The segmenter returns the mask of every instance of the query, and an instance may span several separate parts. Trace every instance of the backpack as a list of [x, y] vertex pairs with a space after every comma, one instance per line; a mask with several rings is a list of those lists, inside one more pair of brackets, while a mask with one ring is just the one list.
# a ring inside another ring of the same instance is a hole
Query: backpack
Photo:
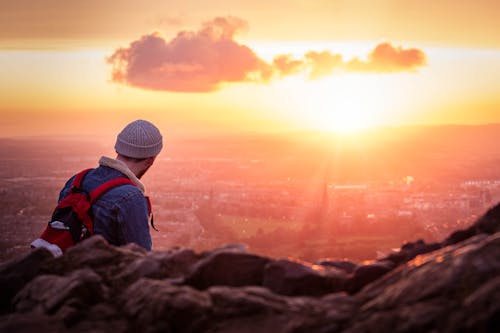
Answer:
[[[45, 247], [56, 257], [62, 255], [68, 248], [92, 235], [94, 230], [93, 225], [93, 219], [91, 207], [96, 200], [105, 193], [115, 187], [123, 185], [136, 185], [130, 179], [123, 177], [113, 179], [102, 184], [89, 193], [81, 187], [82, 182], [85, 176], [91, 169], [87, 169], [82, 171], [75, 176], [70, 188], [70, 193], [60, 201], [54, 210], [51, 219], [39, 238], [31, 243], [31, 247]], [[146, 196], [149, 208], [150, 210], [150, 204], [149, 199]]]

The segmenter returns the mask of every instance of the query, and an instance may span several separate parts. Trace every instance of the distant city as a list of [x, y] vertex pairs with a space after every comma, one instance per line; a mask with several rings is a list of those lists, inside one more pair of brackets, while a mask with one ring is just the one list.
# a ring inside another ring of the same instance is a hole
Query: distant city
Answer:
[[[452, 231], [467, 226], [500, 200], [500, 153], [493, 147], [499, 128], [488, 128], [478, 139], [478, 128], [472, 127], [469, 131], [449, 129], [447, 135], [435, 130], [439, 137], [449, 137], [432, 145], [432, 134], [429, 129], [411, 138], [395, 135], [380, 144], [371, 141], [360, 154], [356, 155], [357, 144], [350, 143], [350, 149], [339, 153], [317, 143], [324, 142], [324, 137], [284, 138], [244, 137], [229, 140], [219, 138], [178, 142], [167, 149], [165, 156], [161, 156], [144, 180], [152, 200], [158, 232], [152, 231], [154, 249], [160, 250], [175, 246], [188, 247], [201, 251], [231, 243], [245, 244], [254, 252], [276, 257], [291, 257], [311, 261], [329, 257], [365, 260], [386, 254], [407, 241], [422, 239], [428, 242], [440, 241]], [[0, 222], [2, 260], [27, 249], [27, 245], [44, 227], [54, 207], [60, 189], [69, 176], [78, 170], [96, 165], [99, 153], [112, 151], [107, 144], [52, 140], [2, 140], [0, 162]], [[463, 144], [457, 137], [467, 141], [472, 145]], [[331, 146], [338, 147], [338, 141]]]

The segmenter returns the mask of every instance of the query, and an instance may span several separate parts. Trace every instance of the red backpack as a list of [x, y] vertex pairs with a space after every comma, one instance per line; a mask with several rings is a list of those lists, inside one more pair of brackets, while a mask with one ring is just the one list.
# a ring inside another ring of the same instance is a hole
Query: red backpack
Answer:
[[[86, 169], [76, 175], [71, 185], [70, 192], [66, 197], [62, 199], [56, 207], [50, 221], [40, 237], [31, 244], [32, 247], [44, 247], [50, 250], [56, 256], [62, 255], [68, 248], [78, 242], [91, 236], [94, 232], [91, 206], [98, 198], [106, 192], [115, 187], [123, 185], [136, 185], [129, 179], [124, 177], [116, 178], [104, 183], [89, 193], [81, 188], [81, 184], [84, 177], [91, 169]], [[149, 198], [146, 197], [148, 204], [151, 213]]]

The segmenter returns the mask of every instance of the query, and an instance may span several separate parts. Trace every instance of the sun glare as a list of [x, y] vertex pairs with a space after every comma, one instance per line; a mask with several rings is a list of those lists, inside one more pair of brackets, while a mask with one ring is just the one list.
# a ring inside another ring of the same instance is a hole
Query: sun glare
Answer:
[[366, 105], [363, 105], [361, 98], [351, 95], [344, 95], [330, 100], [326, 99], [319, 103], [318, 106], [319, 113], [313, 121], [313, 125], [316, 129], [321, 130], [332, 131], [340, 133], [349, 133], [356, 132], [365, 128], [370, 127], [369, 117], [366, 112], [370, 112]]
[[388, 115], [387, 107], [390, 102], [389, 96], [380, 89], [376, 77], [368, 75], [344, 75], [334, 78], [329, 78], [315, 82], [307, 81], [295, 81], [292, 88], [298, 92], [293, 95], [295, 113], [299, 121], [304, 125], [315, 130], [343, 133], [351, 133], [377, 126], [381, 120]]
[[[311, 72], [307, 70], [295, 73], [291, 76], [281, 76], [279, 82], [273, 82], [268, 97], [268, 104], [265, 110], [274, 113], [295, 128], [308, 129], [339, 133], [352, 133], [379, 126], [394, 126], [419, 121], [423, 107], [429, 109], [437, 94], [428, 95], [428, 84], [424, 83], [432, 77], [426, 67], [417, 72], [407, 72], [349, 71], [339, 67], [331, 72], [317, 73], [311, 77]], [[334, 54], [342, 54], [344, 61], [355, 59], [363, 59], [373, 49], [373, 45], [364, 42], [348, 43], [281, 43], [257, 43], [253, 44], [259, 55], [271, 63], [275, 54], [287, 54], [293, 59], [301, 59], [308, 50], [328, 50]], [[259, 92], [262, 101], [266, 93]], [[279, 104], [277, 109], [276, 100]]]

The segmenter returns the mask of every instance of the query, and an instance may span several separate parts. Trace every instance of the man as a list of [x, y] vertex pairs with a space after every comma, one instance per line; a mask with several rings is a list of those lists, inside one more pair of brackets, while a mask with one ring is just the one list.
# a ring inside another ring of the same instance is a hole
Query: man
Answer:
[[[144, 195], [145, 188], [140, 179], [152, 165], [162, 148], [162, 135], [156, 126], [146, 120], [136, 120], [127, 125], [117, 136], [115, 147], [117, 158], [102, 157], [99, 161], [99, 167], [89, 171], [84, 177], [80, 187], [86, 192], [90, 193], [99, 186], [115, 178], [125, 177], [131, 180], [134, 185], [123, 185], [112, 188], [97, 199], [92, 205], [92, 210], [94, 233], [102, 236], [111, 244], [118, 246], [133, 242], [150, 251], [152, 247], [151, 237], [149, 231], [149, 218], [150, 208], [148, 200]], [[68, 181], [60, 193], [59, 203], [69, 194], [75, 175]], [[38, 239], [31, 246], [38, 247], [36, 243]]]

